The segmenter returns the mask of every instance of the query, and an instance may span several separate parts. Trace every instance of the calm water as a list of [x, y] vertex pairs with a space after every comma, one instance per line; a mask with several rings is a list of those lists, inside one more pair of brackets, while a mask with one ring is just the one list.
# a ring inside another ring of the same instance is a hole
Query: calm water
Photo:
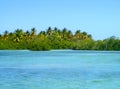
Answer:
[[7, 51], [0, 51], [0, 89], [120, 89], [120, 52], [112, 51], [114, 52], [108, 51], [74, 51], [70, 50], [50, 51], [26, 51], [28, 50], [20, 51], [9, 51], [5, 50]]

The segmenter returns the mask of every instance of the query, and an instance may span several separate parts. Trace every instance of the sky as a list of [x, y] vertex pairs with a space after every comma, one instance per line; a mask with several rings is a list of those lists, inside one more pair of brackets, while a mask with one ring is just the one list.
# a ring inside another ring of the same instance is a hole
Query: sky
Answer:
[[84, 31], [92, 35], [93, 39], [100, 40], [107, 38], [111, 36], [115, 36], [120, 38], [120, 0], [0, 0], [0, 31], [1, 35], [6, 30], [10, 31], [8, 32], [13, 32], [16, 28], [24, 29], [24, 31], [29, 30], [34, 27], [38, 30], [36, 31], [39, 32], [42, 30], [46, 30], [49, 26], [54, 27], [58, 27], [56, 28], [63, 29], [65, 26], [69, 31], [70, 29], [73, 33], [77, 30], [80, 29], [82, 33]]

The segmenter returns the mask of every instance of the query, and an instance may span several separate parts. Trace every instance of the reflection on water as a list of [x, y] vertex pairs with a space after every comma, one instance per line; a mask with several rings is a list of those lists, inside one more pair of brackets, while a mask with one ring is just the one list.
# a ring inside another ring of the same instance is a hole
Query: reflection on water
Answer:
[[118, 51], [81, 51], [63, 50], [57, 51], [59, 50], [49, 51], [29, 51], [25, 50], [15, 51], [10, 51], [5, 50], [7, 51], [0, 51], [0, 89], [119, 89], [120, 87], [120, 69], [119, 71], [120, 65], [120, 52]]

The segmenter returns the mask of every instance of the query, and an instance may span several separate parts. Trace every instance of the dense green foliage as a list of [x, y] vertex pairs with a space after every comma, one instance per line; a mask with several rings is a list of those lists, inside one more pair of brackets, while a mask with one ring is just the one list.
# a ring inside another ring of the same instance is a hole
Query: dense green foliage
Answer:
[[80, 32], [82, 31], [78, 30], [73, 34], [70, 30], [68, 30], [65, 28], [61, 30], [57, 28], [56, 27], [52, 29], [50, 26], [46, 31], [41, 31], [41, 32], [37, 34], [35, 28], [32, 28], [31, 31], [26, 31], [25, 33], [22, 29], [18, 29], [13, 32], [11, 32], [5, 31], [4, 34], [0, 35], [0, 49], [3, 50], [7, 49], [11, 50], [18, 49], [38, 50], [43, 50], [60, 49], [65, 49], [82, 50], [120, 50], [120, 41], [119, 39], [115, 37], [111, 37], [107, 39], [103, 40], [98, 40], [96, 41], [92, 39], [92, 36], [85, 32]]

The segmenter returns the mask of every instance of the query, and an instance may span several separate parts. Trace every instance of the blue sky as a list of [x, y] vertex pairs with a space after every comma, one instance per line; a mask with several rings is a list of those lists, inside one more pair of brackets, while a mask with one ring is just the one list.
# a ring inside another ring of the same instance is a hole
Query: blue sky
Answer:
[[21, 28], [25, 30], [29, 30], [33, 27], [37, 28], [37, 32], [47, 29], [49, 26], [53, 27], [57, 27], [61, 29], [65, 27], [73, 31], [71, 32], [75, 32], [75, 30], [80, 29], [81, 31], [85, 31], [93, 36], [94, 39], [102, 39], [107, 38], [114, 35], [115, 36], [120, 37], [120, 0], [0, 0], [0, 33], [2, 33], [6, 30], [10, 31], [9, 32], [13, 31], [18, 28]]

